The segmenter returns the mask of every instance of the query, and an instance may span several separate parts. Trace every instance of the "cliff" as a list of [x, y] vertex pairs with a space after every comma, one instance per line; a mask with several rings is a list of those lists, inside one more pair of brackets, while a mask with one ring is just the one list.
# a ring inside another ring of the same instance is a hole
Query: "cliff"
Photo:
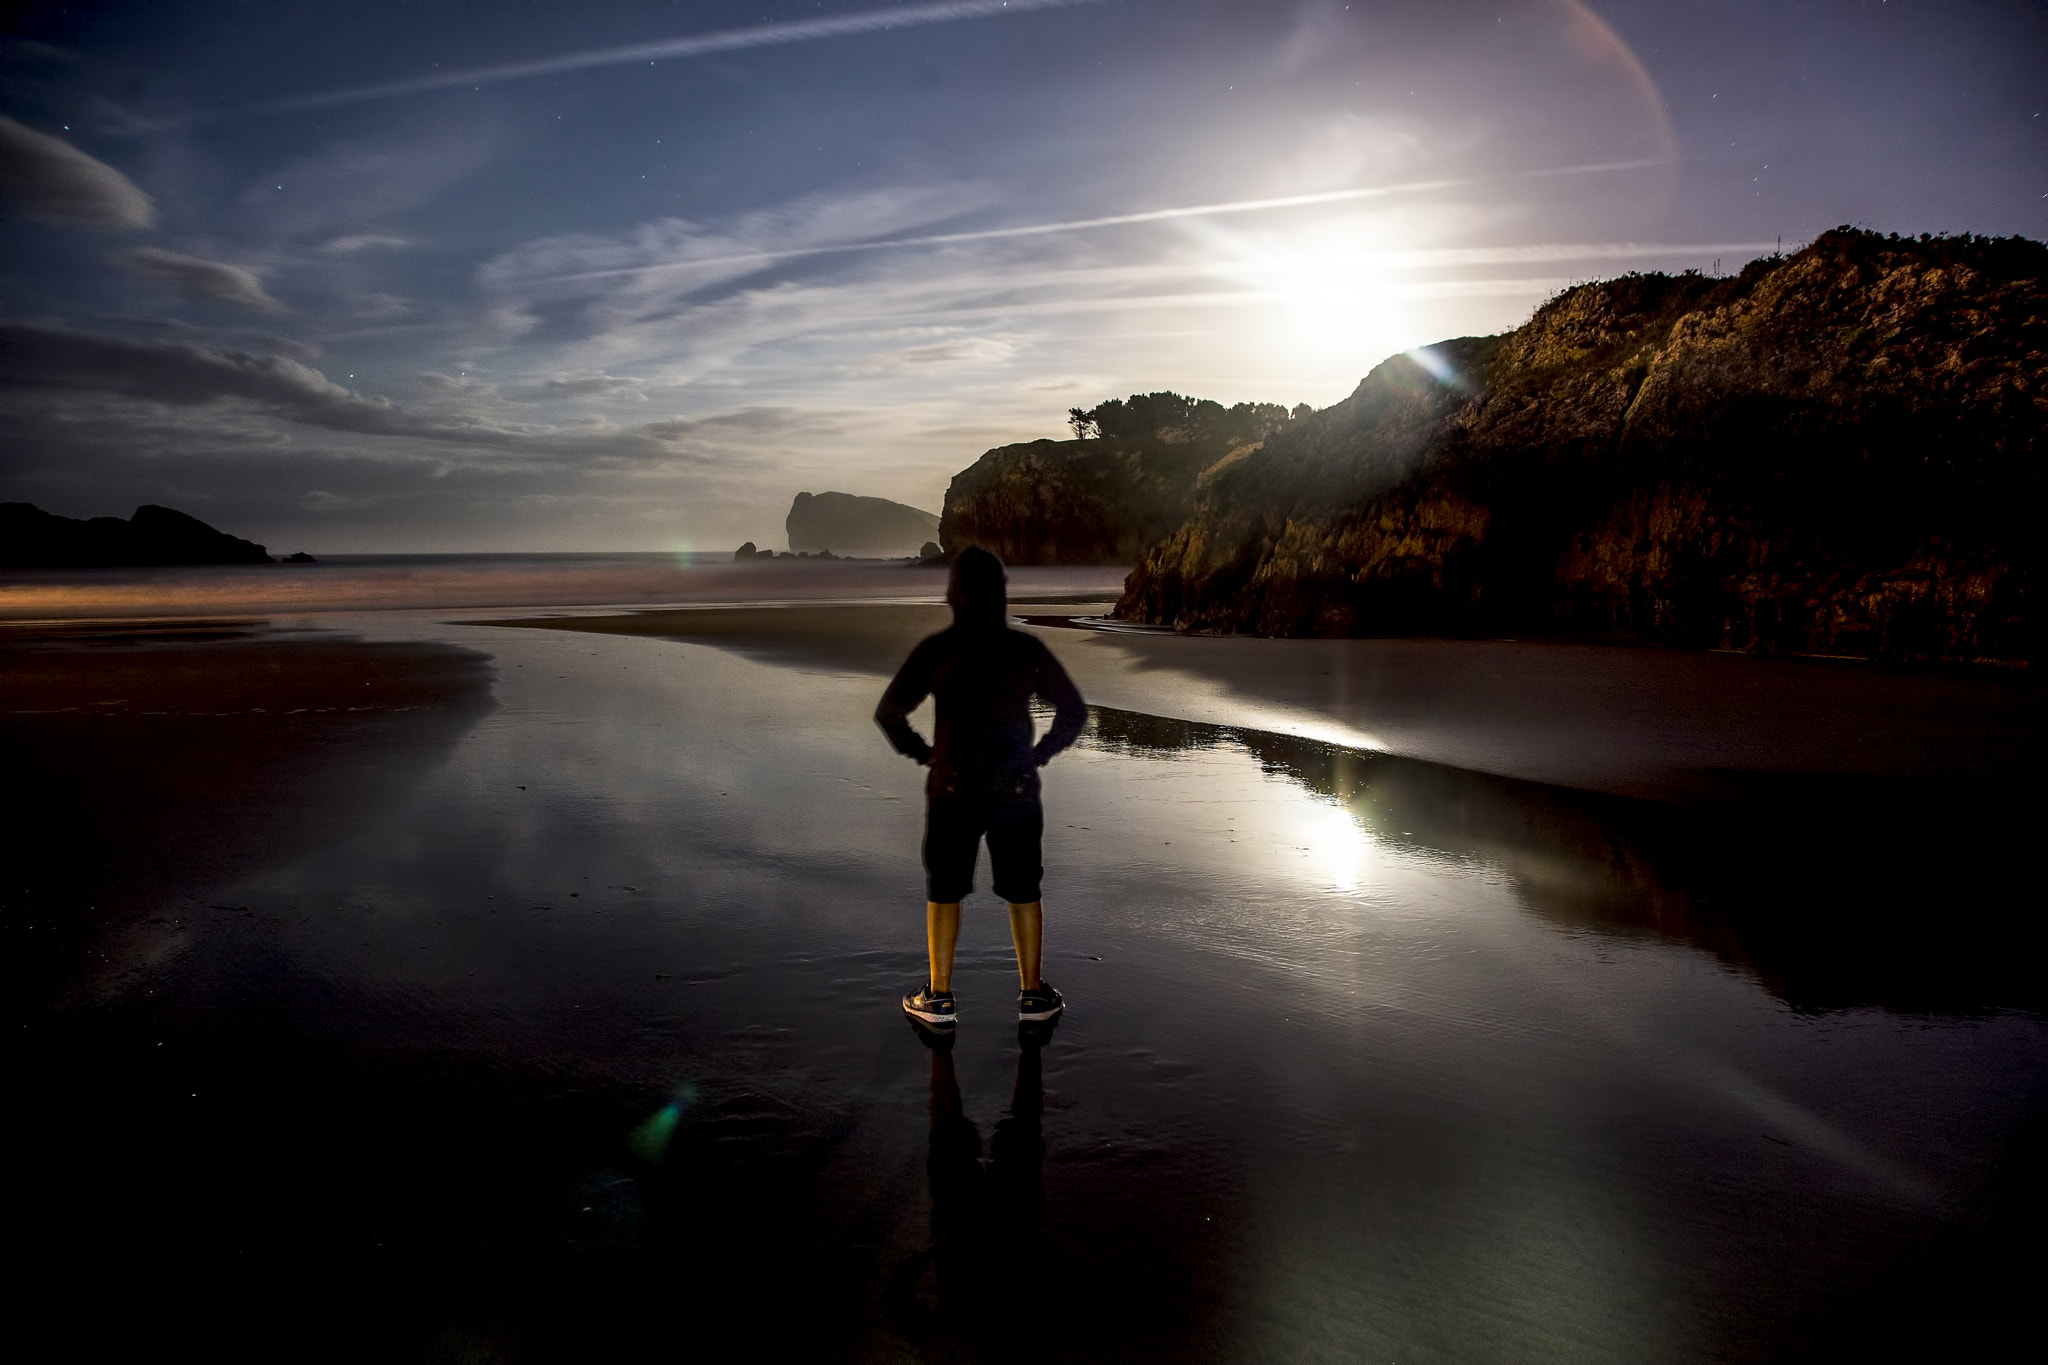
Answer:
[[1184, 628], [1283, 635], [1553, 632], [1734, 649], [1912, 660], [2030, 661], [2039, 651], [2031, 613], [2042, 429], [2048, 424], [2048, 246], [2022, 239], [1888, 237], [1840, 228], [1793, 255], [1755, 261], [1737, 277], [1634, 275], [1566, 290], [1505, 336], [1455, 340], [1385, 361], [1344, 402], [1304, 418], [1202, 476], [1190, 518], [1149, 549], [1128, 581], [1118, 616]]
[[1292, 419], [1279, 405], [1241, 403], [1227, 410], [1217, 403], [1165, 392], [1109, 400], [1088, 411], [1071, 410], [1077, 440], [1043, 440], [994, 448], [950, 482], [940, 524], [940, 543], [948, 554], [978, 544], [1014, 564], [1129, 564], [1189, 518], [1201, 472], [1222, 459], [1251, 448]]
[[188, 514], [155, 505], [140, 506], [129, 520], [107, 517], [76, 519], [50, 514], [30, 503], [0, 503], [0, 568], [87, 567], [272, 563], [265, 547], [218, 531]]
[[786, 519], [787, 544], [792, 552], [830, 551], [840, 555], [913, 555], [936, 532], [940, 519], [933, 514], [886, 499], [828, 491], [817, 494], [798, 492]]

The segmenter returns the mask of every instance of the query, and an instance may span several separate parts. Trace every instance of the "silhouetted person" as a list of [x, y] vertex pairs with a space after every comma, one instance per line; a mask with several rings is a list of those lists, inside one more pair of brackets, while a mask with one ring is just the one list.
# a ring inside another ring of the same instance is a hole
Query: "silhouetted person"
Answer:
[[[916, 646], [884, 693], [875, 717], [898, 751], [929, 767], [923, 859], [927, 874], [928, 981], [902, 1000], [905, 1012], [931, 1026], [950, 1028], [958, 1018], [951, 980], [962, 898], [972, 890], [978, 847], [985, 836], [989, 850], [992, 890], [1008, 903], [1020, 978], [1019, 1019], [1050, 1020], [1062, 1009], [1062, 998], [1040, 975], [1042, 943], [1042, 816], [1037, 770], [1074, 741], [1086, 721], [1085, 703], [1059, 663], [1036, 637], [1008, 626], [1003, 563], [986, 549], [962, 550], [951, 567], [947, 596], [955, 624]], [[936, 699], [935, 737], [929, 744], [908, 724], [908, 715], [929, 695]], [[1034, 695], [1052, 704], [1057, 716], [1046, 735], [1033, 744], [1029, 703]]]

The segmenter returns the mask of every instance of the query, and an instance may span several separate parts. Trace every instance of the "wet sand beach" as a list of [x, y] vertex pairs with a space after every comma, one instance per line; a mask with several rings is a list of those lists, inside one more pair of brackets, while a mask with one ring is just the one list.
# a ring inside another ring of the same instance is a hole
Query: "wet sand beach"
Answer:
[[[1786, 658], [1541, 640], [1288, 640], [1192, 636], [1123, 627], [1106, 619], [1114, 598], [1094, 603], [1012, 601], [1018, 617], [1053, 641], [1090, 701], [1190, 721], [1254, 726], [1358, 749], [1557, 785], [1658, 800], [1699, 800], [1741, 794], [1746, 776], [1878, 778], [1930, 781], [2008, 780], [2039, 768], [2040, 691], [2024, 674], [1987, 669], [1911, 669], [1850, 660]], [[912, 644], [950, 619], [940, 604], [871, 603], [855, 614], [841, 606], [696, 604], [686, 609], [499, 619], [494, 623], [699, 641], [771, 661], [889, 676]]]
[[[919, 779], [868, 720], [883, 675], [942, 608], [837, 602], [734, 609], [503, 611], [492, 625], [416, 609], [6, 631], [0, 730], [27, 816], [9, 828], [10, 1062], [29, 1301], [77, 1355], [181, 1345], [220, 1358], [590, 1360], [728, 1350], [850, 1360], [1788, 1360], [1905, 1349], [1971, 1355], [2020, 1322], [2036, 1275], [2048, 1055], [2024, 774], [2039, 737], [2025, 680], [1538, 644], [1193, 640], [1039, 626], [1095, 706], [1085, 739], [1047, 771], [1048, 969], [1070, 1009], [1043, 1050], [1020, 1046], [1001, 905], [971, 898], [960, 952], [961, 1038], [948, 1056], [921, 1047], [893, 1003], [922, 973]], [[1018, 607], [1035, 619], [1095, 614], [1080, 584]]]
[[490, 707], [491, 667], [486, 654], [427, 642], [369, 643], [332, 631], [276, 630], [260, 619], [0, 625], [0, 747], [13, 807], [5, 835], [11, 876], [4, 890], [14, 948], [7, 961], [15, 999], [47, 1004], [46, 989], [98, 989], [106, 980], [49, 970], [56, 943], [121, 970], [123, 952], [92, 945], [97, 935], [132, 936], [137, 916], [163, 924], [160, 906], [261, 867], [283, 865], [371, 825]]

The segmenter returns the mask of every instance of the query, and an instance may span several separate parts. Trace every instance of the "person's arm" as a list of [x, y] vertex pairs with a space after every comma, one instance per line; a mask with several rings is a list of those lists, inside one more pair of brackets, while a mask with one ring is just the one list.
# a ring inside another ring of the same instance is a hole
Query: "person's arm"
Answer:
[[875, 712], [875, 719], [897, 751], [924, 766], [932, 757], [932, 746], [909, 724], [908, 717], [931, 692], [931, 680], [927, 650], [921, 645], [912, 651], [886, 689]]
[[1041, 645], [1042, 657], [1034, 692], [1055, 708], [1055, 718], [1050, 728], [1034, 747], [1035, 761], [1041, 767], [1074, 742], [1086, 724], [1087, 710], [1081, 695], [1058, 660]]

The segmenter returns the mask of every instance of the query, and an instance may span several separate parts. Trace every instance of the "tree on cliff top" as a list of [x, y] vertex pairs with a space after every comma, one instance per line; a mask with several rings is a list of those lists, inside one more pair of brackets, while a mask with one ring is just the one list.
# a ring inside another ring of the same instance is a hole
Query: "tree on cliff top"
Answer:
[[1213, 400], [1197, 400], [1167, 390], [1148, 394], [1133, 394], [1127, 399], [1108, 399], [1092, 409], [1071, 408], [1067, 419], [1077, 438], [1155, 440], [1172, 444], [1217, 440], [1244, 442], [1260, 440], [1290, 422], [1290, 411], [1281, 404], [1241, 402], [1227, 409]]

